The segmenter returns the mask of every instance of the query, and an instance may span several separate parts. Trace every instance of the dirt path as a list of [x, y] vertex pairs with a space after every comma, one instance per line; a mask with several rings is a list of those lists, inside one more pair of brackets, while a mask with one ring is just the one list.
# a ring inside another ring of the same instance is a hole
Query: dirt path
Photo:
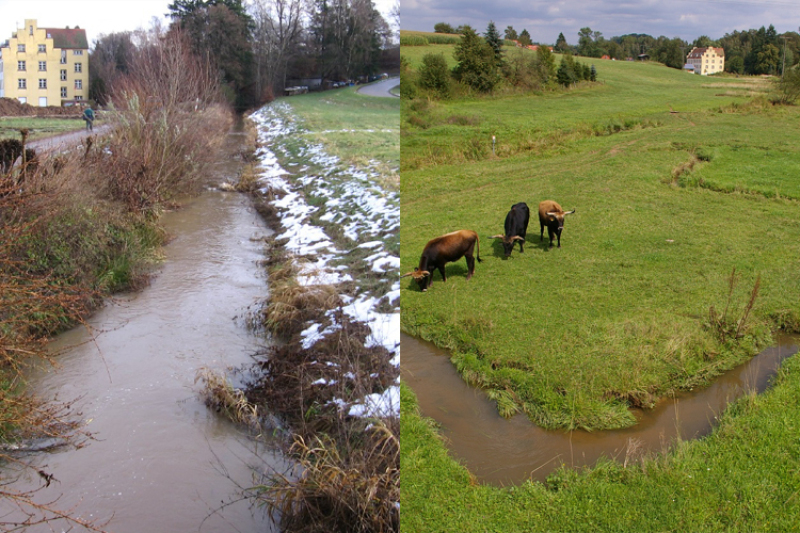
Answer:
[[79, 145], [84, 138], [95, 135], [102, 135], [106, 133], [110, 130], [110, 125], [105, 124], [95, 128], [91, 131], [82, 130], [70, 132], [46, 138], [28, 142], [26, 146], [39, 152], [60, 151], [64, 151]]

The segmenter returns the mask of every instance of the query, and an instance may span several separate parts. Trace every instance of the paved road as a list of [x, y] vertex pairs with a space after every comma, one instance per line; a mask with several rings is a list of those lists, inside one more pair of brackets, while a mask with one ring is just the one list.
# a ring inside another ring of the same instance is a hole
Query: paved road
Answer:
[[106, 133], [110, 130], [110, 125], [107, 124], [95, 127], [93, 131], [89, 131], [83, 130], [66, 133], [51, 137], [36, 140], [26, 143], [26, 147], [35, 149], [37, 152], [60, 151], [65, 151], [69, 149], [80, 145], [82, 140], [91, 135], [101, 135]]
[[395, 95], [390, 93], [389, 90], [397, 86], [401, 83], [399, 78], [392, 78], [363, 86], [358, 91], [362, 94], [381, 97], [398, 97]]

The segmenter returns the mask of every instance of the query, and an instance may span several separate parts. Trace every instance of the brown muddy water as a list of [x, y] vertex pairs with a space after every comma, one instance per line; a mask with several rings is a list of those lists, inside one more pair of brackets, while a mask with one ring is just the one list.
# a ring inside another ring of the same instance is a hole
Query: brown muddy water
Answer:
[[[253, 486], [252, 466], [265, 467], [265, 462], [284, 472], [285, 467], [279, 453], [259, 450], [256, 458], [254, 443], [232, 424], [207, 409], [199, 395], [195, 375], [203, 366], [221, 371], [250, 362], [249, 355], [259, 350], [259, 342], [244, 323], [248, 308], [266, 296], [266, 280], [259, 263], [263, 258], [263, 238], [269, 232], [246, 196], [209, 190], [163, 218], [172, 240], [164, 249], [165, 260], [149, 286], [139, 293], [117, 297], [89, 321], [95, 340], [83, 326], [61, 335], [52, 345], [53, 352], [66, 351], [57, 357], [59, 368], [43, 367], [34, 369], [29, 376], [31, 390], [42, 397], [66, 400], [81, 397], [77, 405], [96, 439], [80, 450], [69, 449], [27, 456], [27, 460], [53, 474], [58, 481], [36, 494], [35, 502], [57, 501], [51, 506], [88, 520], [110, 521], [103, 529], [115, 532], [264, 532], [277, 531], [261, 509], [252, 509], [248, 501], [237, 501], [237, 485]], [[22, 480], [12, 486], [21, 489], [39, 487], [39, 479]], [[66, 530], [68, 524], [41, 525], [36, 531]], [[222, 172], [235, 170], [236, 165], [226, 165]]]
[[602, 456], [623, 461], [628, 457], [635, 458], [645, 451], [658, 452], [666, 450], [680, 434], [681, 439], [699, 438], [710, 433], [717, 417], [729, 402], [749, 391], [763, 392], [784, 358], [797, 352], [798, 338], [787, 336], [779, 337], [777, 346], [770, 348], [717, 379], [711, 386], [691, 392], [679, 393], [673, 398], [659, 402], [653, 410], [634, 410], [638, 422], [636, 426], [622, 430], [589, 432], [546, 430], [536, 426], [521, 413], [507, 420], [499, 415], [495, 404], [480, 391], [464, 382], [449, 359], [449, 354], [430, 343], [402, 334], [401, 339], [401, 378], [417, 395], [422, 415], [436, 420], [451, 452], [480, 482], [495, 485], [519, 484], [529, 479], [541, 481], [562, 464], [574, 467], [592, 466]]

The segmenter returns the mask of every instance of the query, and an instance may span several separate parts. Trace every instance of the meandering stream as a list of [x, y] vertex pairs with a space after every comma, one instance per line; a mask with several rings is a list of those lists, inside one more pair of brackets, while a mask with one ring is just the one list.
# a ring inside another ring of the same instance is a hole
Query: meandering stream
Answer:
[[763, 392], [783, 359], [797, 352], [798, 338], [781, 336], [777, 346], [766, 350], [749, 361], [718, 378], [708, 388], [678, 394], [672, 399], [662, 401], [652, 410], [635, 410], [638, 421], [635, 427], [613, 431], [551, 431], [535, 426], [522, 414], [507, 420], [500, 417], [494, 402], [463, 381], [450, 361], [447, 353], [431, 344], [403, 334], [401, 340], [401, 364], [402, 380], [412, 388], [417, 396], [422, 414], [437, 421], [453, 456], [462, 462], [479, 481], [496, 485], [518, 484], [528, 479], [544, 481], [547, 475], [562, 464], [577, 467], [594, 464], [602, 455], [624, 461], [628, 454], [635, 459], [644, 451], [661, 451], [667, 448], [679, 434], [683, 440], [704, 436], [712, 430], [715, 419], [730, 401], [751, 390]]

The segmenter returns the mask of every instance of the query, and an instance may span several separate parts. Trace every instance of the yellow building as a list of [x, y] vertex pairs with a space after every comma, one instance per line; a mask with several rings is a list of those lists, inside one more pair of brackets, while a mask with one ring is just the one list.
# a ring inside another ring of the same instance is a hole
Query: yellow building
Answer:
[[725, 54], [723, 48], [711, 47], [705, 47], [701, 48], [695, 47], [688, 54], [686, 63], [694, 66], [694, 72], [704, 75], [712, 74], [724, 71]]
[[26, 19], [24, 28], [18, 29], [7, 42], [0, 44], [0, 97], [15, 98], [22, 102], [34, 106], [61, 105], [64, 100], [84, 100], [88, 98], [89, 88], [89, 67], [88, 44], [85, 30], [78, 28], [39, 28], [35, 19]]

